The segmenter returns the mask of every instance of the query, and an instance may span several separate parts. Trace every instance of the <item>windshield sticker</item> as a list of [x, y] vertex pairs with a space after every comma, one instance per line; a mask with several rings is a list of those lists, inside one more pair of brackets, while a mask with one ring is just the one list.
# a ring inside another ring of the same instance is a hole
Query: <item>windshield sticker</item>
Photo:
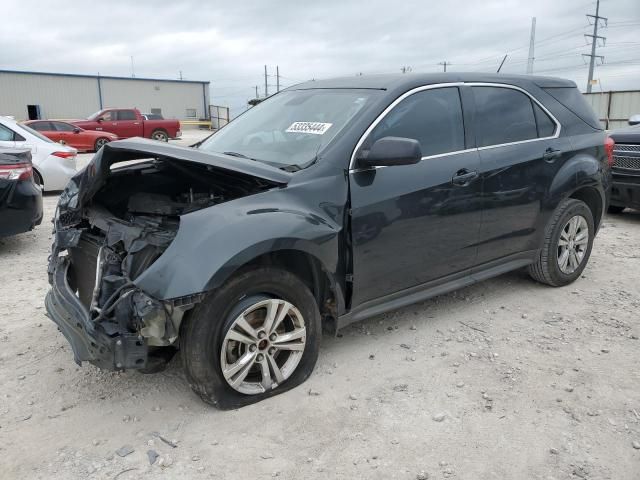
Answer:
[[321, 135], [325, 133], [332, 125], [332, 123], [312, 122], [295, 122], [284, 132], [291, 133], [303, 133]]

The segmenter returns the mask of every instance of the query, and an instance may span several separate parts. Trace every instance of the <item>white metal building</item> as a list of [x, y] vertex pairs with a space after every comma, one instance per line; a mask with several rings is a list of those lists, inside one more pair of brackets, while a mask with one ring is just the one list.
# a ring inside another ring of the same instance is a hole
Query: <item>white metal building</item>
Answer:
[[627, 126], [629, 117], [640, 114], [640, 90], [629, 90], [625, 91], [619, 91], [593, 92], [589, 94], [584, 94], [588, 102], [597, 114], [604, 128], [609, 129], [621, 128]]
[[0, 115], [13, 116], [18, 120], [64, 118], [70, 119], [85, 118], [94, 112], [103, 108], [112, 107], [120, 108], [133, 107], [140, 109], [142, 113], [161, 113], [165, 118], [188, 119], [208, 118], [209, 102], [209, 81], [201, 81], [139, 78], [33, 72], [0, 70]]

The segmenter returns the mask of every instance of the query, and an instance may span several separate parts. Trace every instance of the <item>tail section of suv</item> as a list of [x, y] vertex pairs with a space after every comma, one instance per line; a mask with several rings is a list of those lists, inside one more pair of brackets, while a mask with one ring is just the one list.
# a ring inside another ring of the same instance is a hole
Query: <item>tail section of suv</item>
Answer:
[[[367, 76], [310, 82], [292, 87], [265, 100], [192, 149], [143, 140], [114, 141], [104, 146], [87, 168], [72, 180], [59, 201], [49, 273], [52, 287], [46, 298], [47, 310], [72, 345], [76, 361], [118, 370], [156, 368], [160, 354], [180, 349], [190, 385], [203, 400], [221, 408], [237, 408], [298, 386], [311, 374], [318, 355], [322, 328], [336, 328], [525, 266], [536, 280], [556, 287], [576, 280], [585, 268], [608, 201], [611, 177], [606, 136], [572, 81], [543, 77], [450, 73], [433, 75]], [[113, 168], [119, 162], [150, 158], [154, 160]]]

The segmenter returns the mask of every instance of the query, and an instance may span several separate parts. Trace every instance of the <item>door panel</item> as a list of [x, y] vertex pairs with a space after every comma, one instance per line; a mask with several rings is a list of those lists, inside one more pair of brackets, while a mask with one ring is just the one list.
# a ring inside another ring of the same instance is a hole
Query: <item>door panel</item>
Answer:
[[[571, 148], [567, 139], [557, 138], [480, 150], [483, 187], [483, 223], [480, 231], [477, 263], [481, 264], [511, 254], [539, 248], [540, 229], [545, 227], [540, 222], [544, 199], [548, 198], [553, 179], [565, 161]], [[547, 149], [561, 152], [557, 158], [547, 160], [543, 157]]]
[[367, 301], [470, 268], [475, 264], [477, 238], [481, 218], [480, 181], [472, 180], [467, 185], [453, 185], [453, 178], [460, 170], [479, 171], [478, 151], [473, 151], [422, 160], [419, 164], [357, 171], [351, 173], [351, 188], [354, 291], [352, 308]]
[[142, 121], [138, 119], [135, 111], [131, 110], [119, 110], [117, 112], [119, 137], [126, 138], [138, 136], [142, 136], [142, 132], [143, 128]]
[[475, 106], [475, 126], [481, 162], [483, 189], [483, 220], [479, 235], [479, 243], [477, 261], [478, 265], [510, 255], [539, 248], [540, 230], [544, 228], [540, 223], [542, 209], [555, 175], [562, 166], [571, 147], [566, 139], [555, 137], [559, 132], [559, 125], [529, 94], [517, 88], [503, 85], [484, 85], [471, 87]]

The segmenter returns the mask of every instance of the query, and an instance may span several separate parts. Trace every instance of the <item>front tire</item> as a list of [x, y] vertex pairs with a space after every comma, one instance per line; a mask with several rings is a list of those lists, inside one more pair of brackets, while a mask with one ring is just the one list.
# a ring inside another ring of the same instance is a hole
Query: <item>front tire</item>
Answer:
[[271, 267], [264, 267], [243, 272], [233, 277], [196, 307], [182, 325], [180, 345], [182, 357], [188, 380], [192, 388], [204, 401], [221, 409], [232, 409], [248, 405], [289, 390], [305, 381], [313, 371], [318, 355], [321, 333], [320, 314], [314, 296], [303, 282], [287, 271]]
[[157, 141], [168, 142], [168, 133], [163, 130], [156, 130], [152, 132], [151, 138]]
[[565, 199], [557, 208], [546, 230], [544, 242], [537, 261], [529, 266], [529, 272], [532, 278], [542, 283], [556, 287], [566, 285], [576, 280], [581, 274], [589, 260], [595, 234], [595, 228], [592, 212], [584, 202], [576, 199]]

